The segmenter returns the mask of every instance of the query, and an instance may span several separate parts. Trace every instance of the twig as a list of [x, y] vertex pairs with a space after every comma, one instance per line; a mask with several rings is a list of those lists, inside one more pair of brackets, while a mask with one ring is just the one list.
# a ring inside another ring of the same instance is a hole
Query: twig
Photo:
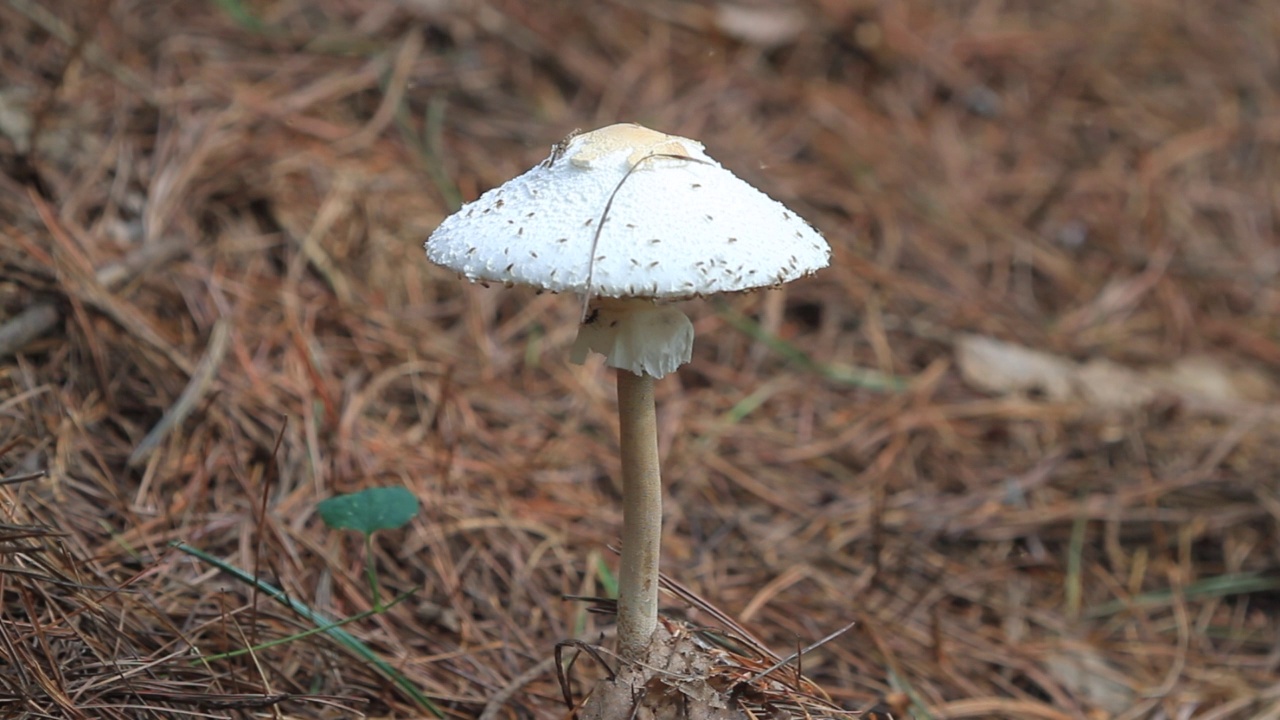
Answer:
[[26, 309], [0, 327], [0, 357], [6, 357], [15, 354], [29, 343], [42, 335], [57, 324], [62, 315], [52, 303], [39, 303]]
[[207, 350], [178, 399], [165, 413], [161, 419], [134, 449], [127, 462], [129, 467], [136, 467], [144, 462], [169, 433], [185, 419], [208, 390], [225, 354], [229, 340], [228, 320], [221, 319], [213, 326]]
[[[102, 69], [123, 85], [136, 93], [151, 105], [159, 105], [154, 88], [129, 68], [115, 61], [105, 54], [98, 42], [90, 41], [85, 48], [84, 56], [90, 64]], [[74, 30], [40, 3], [29, 0], [8, 0], [8, 4], [19, 13], [68, 46], [76, 46], [78, 41]]]
[[478, 720], [494, 720], [505, 705], [520, 689], [540, 676], [546, 673], [556, 665], [556, 656], [554, 655], [546, 658], [511, 680], [508, 684], [493, 694], [482, 712], [478, 717]]
[[349, 152], [358, 150], [367, 146], [388, 126], [395, 120], [396, 114], [404, 99], [415, 63], [423, 50], [422, 29], [413, 25], [405, 36], [391, 63], [391, 71], [385, 82], [383, 99], [373, 116], [366, 124], [357, 131], [339, 141], [335, 145], [340, 151]]
[[0, 486], [16, 484], [46, 477], [47, 471], [43, 470], [37, 471], [4, 477], [0, 477]]
[[779, 660], [771, 666], [748, 679], [745, 683], [750, 684], [754, 683], [793, 661], [798, 661], [806, 654], [846, 633], [856, 625], [858, 621], [852, 621], [818, 641]]
[[[184, 239], [172, 239], [142, 247], [128, 254], [123, 260], [103, 267], [94, 274], [98, 283], [108, 289], [117, 288], [149, 268], [175, 260], [185, 254], [189, 243]], [[40, 302], [26, 309], [0, 327], [0, 359], [21, 352], [26, 345], [55, 327], [62, 317], [61, 311], [54, 302]]]

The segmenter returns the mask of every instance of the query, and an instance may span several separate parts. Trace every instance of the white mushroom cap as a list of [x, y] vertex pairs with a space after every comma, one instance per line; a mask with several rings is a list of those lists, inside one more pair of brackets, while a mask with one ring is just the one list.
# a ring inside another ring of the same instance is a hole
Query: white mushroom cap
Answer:
[[729, 172], [705, 154], [701, 143], [630, 124], [620, 124], [571, 137], [534, 169], [484, 194], [446, 219], [425, 242], [428, 258], [474, 281], [529, 285], [539, 289], [600, 297], [672, 300], [780, 285], [827, 266], [831, 250], [820, 234], [797, 215]]

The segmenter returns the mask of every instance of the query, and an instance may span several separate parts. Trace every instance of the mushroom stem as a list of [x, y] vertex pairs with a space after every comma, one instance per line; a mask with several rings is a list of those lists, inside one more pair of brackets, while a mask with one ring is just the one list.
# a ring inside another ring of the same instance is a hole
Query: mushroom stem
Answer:
[[636, 660], [641, 657], [656, 627], [657, 619], [658, 576], [662, 514], [662, 499], [653, 376], [618, 370], [617, 380], [624, 515], [619, 579], [618, 622], [619, 653], [624, 660]]

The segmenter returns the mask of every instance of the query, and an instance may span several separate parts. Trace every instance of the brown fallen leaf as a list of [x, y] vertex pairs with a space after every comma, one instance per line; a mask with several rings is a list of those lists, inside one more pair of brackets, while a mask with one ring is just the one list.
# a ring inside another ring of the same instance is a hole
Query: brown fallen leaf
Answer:
[[1175, 398], [1192, 410], [1216, 414], [1256, 411], [1280, 419], [1280, 406], [1275, 401], [1280, 394], [1274, 381], [1260, 370], [1231, 368], [1211, 357], [1189, 356], [1164, 366], [1133, 368], [1101, 357], [1080, 363], [1061, 356], [984, 336], [960, 335], [955, 344], [957, 362], [963, 380], [975, 389], [998, 395], [1038, 393], [1049, 402], [1080, 402], [1105, 410], [1130, 410], [1139, 408], [1165, 395]]
[[727, 36], [748, 44], [764, 47], [776, 47], [794, 41], [804, 30], [807, 23], [803, 12], [789, 3], [745, 4], [734, 2], [723, 2], [716, 5], [714, 20], [716, 27]]

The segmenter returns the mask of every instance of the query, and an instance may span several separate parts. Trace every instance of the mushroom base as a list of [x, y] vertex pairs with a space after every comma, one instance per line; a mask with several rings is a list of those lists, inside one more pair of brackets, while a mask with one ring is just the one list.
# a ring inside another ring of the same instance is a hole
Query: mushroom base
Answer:
[[581, 326], [571, 352], [571, 362], [582, 364], [591, 350], [606, 356], [607, 366], [660, 379], [691, 359], [694, 330], [692, 323], [682, 311], [670, 305], [656, 305], [652, 300], [597, 298], [590, 305], [587, 319]]
[[762, 666], [760, 659], [736, 656], [700, 638], [697, 630], [682, 622], [663, 618], [642, 654], [634, 661], [622, 660], [615, 673], [597, 683], [576, 716], [580, 720], [830, 720], [856, 715], [834, 705], [816, 685], [806, 679], [797, 679], [794, 668], [783, 668], [763, 677], [756, 677]]
[[715, 689], [708, 681], [712, 671], [712, 658], [693, 644], [686, 634], [674, 634], [662, 623], [637, 663], [624, 661], [614, 676], [597, 682], [578, 715], [578, 720], [648, 720], [688, 718], [711, 720], [747, 720], [747, 715], [733, 706], [730, 698]]

